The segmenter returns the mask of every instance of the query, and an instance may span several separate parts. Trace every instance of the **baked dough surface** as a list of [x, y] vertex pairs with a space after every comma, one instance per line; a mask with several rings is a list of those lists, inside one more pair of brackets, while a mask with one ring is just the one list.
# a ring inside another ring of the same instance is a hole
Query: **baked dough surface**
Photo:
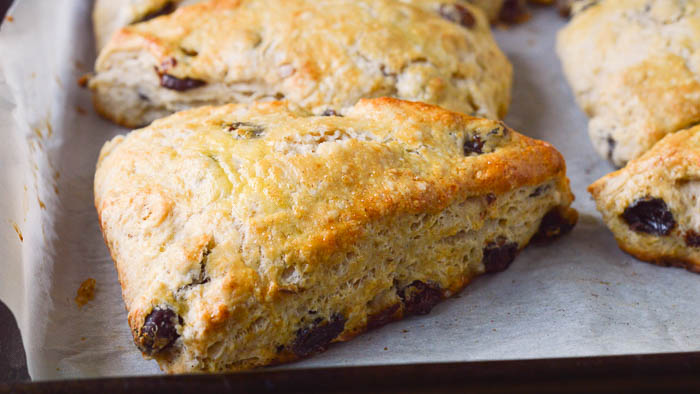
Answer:
[[571, 22], [559, 33], [557, 48], [565, 73], [579, 104], [590, 118], [588, 129], [592, 143], [600, 155], [620, 166], [644, 153], [667, 134], [676, 132], [700, 121], [700, 0], [604, 0], [579, 2], [576, 6], [576, 13]]
[[662, 265], [681, 266], [700, 274], [700, 127], [696, 126], [667, 136], [659, 142], [649, 151], [637, 159], [630, 161], [625, 168], [607, 175], [592, 184], [589, 188], [604, 219], [622, 249], [640, 259]]
[[244, 103], [285, 99], [316, 114], [331, 110], [342, 113], [361, 98], [387, 96], [439, 105], [448, 109], [493, 119], [504, 117], [509, 104], [512, 79], [512, 67], [493, 39], [486, 18], [479, 8], [464, 2], [449, 0], [214, 0], [180, 8], [171, 14], [124, 27], [115, 34], [97, 58], [94, 76], [89, 83], [97, 110], [107, 118], [128, 127], [139, 127], [176, 111], [207, 104]]
[[104, 237], [116, 264], [135, 341], [146, 355], [154, 357], [167, 372], [236, 370], [292, 360], [323, 350], [329, 342], [347, 340], [363, 331], [411, 313], [427, 313], [436, 302], [457, 292], [476, 275], [504, 270], [533, 237], [550, 238], [571, 230], [576, 218], [563, 158], [551, 145], [522, 136], [501, 123], [451, 112], [431, 105], [383, 98], [362, 100], [343, 116], [315, 116], [288, 103], [278, 102], [198, 108], [176, 114], [108, 142], [101, 151], [95, 178], [95, 201]]

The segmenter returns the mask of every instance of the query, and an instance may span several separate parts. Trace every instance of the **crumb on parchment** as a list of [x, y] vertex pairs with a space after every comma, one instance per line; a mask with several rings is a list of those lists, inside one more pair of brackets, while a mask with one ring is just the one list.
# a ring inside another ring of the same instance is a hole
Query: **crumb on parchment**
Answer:
[[86, 87], [89, 81], [90, 77], [90, 75], [88, 74], [83, 74], [78, 78], [77, 83], [80, 87]]
[[96, 280], [92, 278], [89, 278], [83, 281], [77, 291], [75, 299], [76, 304], [80, 307], [84, 306], [86, 304], [94, 298], [96, 284]]

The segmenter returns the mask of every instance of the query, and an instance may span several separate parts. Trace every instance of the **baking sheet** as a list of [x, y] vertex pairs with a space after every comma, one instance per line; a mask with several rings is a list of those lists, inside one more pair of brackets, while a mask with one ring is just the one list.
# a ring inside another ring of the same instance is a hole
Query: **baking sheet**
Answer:
[[[586, 119], [574, 103], [553, 50], [555, 32], [565, 23], [553, 9], [537, 9], [529, 23], [495, 32], [497, 40], [515, 66], [515, 82], [512, 107], [505, 122], [525, 134], [552, 142], [565, 156], [581, 219], [571, 234], [552, 245], [529, 247], [506, 272], [477, 279], [456, 297], [439, 305], [428, 316], [412, 317], [331, 347], [326, 353], [282, 368], [584, 356], [700, 350], [700, 276], [678, 269], [662, 268], [637, 261], [619, 251], [596, 211], [584, 187], [613, 168], [598, 158], [586, 136]], [[93, 205], [92, 180], [99, 148], [106, 140], [126, 131], [99, 118], [92, 109], [89, 92], [77, 85], [76, 80], [91, 69], [95, 56], [89, 15], [92, 3], [79, 0], [50, 1], [24, 0], [16, 3], [0, 32], [0, 164], [0, 248], [5, 256], [0, 265], [0, 297], [14, 312], [23, 337], [29, 372], [33, 379], [136, 375], [160, 373], [155, 362], [143, 359], [132, 343], [115, 270], [102, 239]], [[89, 277], [97, 280], [96, 297], [81, 309], [74, 301], [79, 284]]]

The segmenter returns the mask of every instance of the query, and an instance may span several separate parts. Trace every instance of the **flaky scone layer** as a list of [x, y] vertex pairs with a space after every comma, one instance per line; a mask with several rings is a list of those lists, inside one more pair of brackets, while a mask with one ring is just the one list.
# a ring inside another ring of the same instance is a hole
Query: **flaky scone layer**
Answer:
[[573, 19], [558, 35], [557, 50], [563, 65], [565, 73], [579, 104], [590, 118], [589, 131], [592, 143], [600, 155], [620, 166], [644, 153], [666, 135], [685, 128], [700, 121], [700, 0], [601, 0], [581, 2]]
[[628, 163], [627, 166], [596, 181], [589, 188], [604, 219], [622, 249], [640, 259], [662, 265], [681, 266], [700, 274], [700, 127], [697, 126], [665, 137], [643, 156]]
[[285, 99], [316, 114], [331, 110], [341, 113], [364, 97], [388, 96], [436, 104], [449, 109], [495, 119], [505, 115], [510, 99], [512, 67], [493, 39], [486, 19], [481, 10], [462, 0], [212, 0], [178, 9], [171, 14], [122, 28], [99, 55], [90, 84], [97, 110], [109, 119], [129, 127], [141, 126], [175, 111], [207, 104], [222, 104]]
[[104, 236], [116, 264], [136, 344], [169, 372], [234, 370], [288, 361], [322, 350], [328, 343], [345, 339], [409, 313], [427, 313], [435, 303], [459, 290], [476, 275], [503, 270], [538, 231], [541, 239], [567, 232], [576, 221], [576, 212], [568, 208], [572, 200], [563, 157], [549, 144], [524, 137], [498, 122], [463, 115], [425, 104], [382, 98], [360, 101], [343, 116], [314, 116], [287, 103], [277, 102], [200, 108], [181, 112], [108, 142], [101, 151], [95, 178], [95, 202]]

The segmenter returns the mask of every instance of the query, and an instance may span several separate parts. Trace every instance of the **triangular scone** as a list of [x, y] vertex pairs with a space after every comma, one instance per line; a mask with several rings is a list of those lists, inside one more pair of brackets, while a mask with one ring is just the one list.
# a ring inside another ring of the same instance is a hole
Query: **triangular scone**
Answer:
[[504, 116], [509, 105], [512, 67], [493, 39], [488, 23], [481, 10], [462, 0], [213, 0], [207, 2], [179, 8], [171, 14], [125, 27], [115, 34], [97, 59], [94, 76], [89, 83], [97, 110], [111, 120], [129, 127], [141, 126], [176, 111], [207, 104], [244, 103], [284, 99], [318, 115], [327, 112], [342, 113], [361, 98], [387, 96], [436, 104], [449, 109], [494, 119]]
[[684, 267], [700, 274], [700, 125], [665, 137], [643, 156], [630, 162], [622, 169], [605, 176], [592, 184], [589, 188], [604, 219], [622, 249], [640, 259], [662, 265], [671, 265]]
[[280, 102], [200, 108], [181, 112], [106, 143], [100, 155], [95, 180], [95, 200], [104, 237], [116, 264], [136, 344], [169, 372], [236, 370], [293, 360], [324, 349], [330, 342], [348, 340], [359, 333], [411, 313], [427, 313], [436, 302], [457, 292], [477, 275], [504, 270], [533, 237], [549, 238], [571, 230], [576, 218], [563, 158], [551, 145], [519, 135], [499, 122], [466, 116], [425, 104], [383, 98], [362, 100], [342, 116], [315, 116]]
[[576, 5], [574, 18], [558, 35], [557, 49], [567, 77], [579, 104], [590, 118], [588, 129], [592, 143], [599, 154], [619, 166], [641, 155], [666, 135], [688, 127], [700, 121], [700, 0], [587, 0]]

